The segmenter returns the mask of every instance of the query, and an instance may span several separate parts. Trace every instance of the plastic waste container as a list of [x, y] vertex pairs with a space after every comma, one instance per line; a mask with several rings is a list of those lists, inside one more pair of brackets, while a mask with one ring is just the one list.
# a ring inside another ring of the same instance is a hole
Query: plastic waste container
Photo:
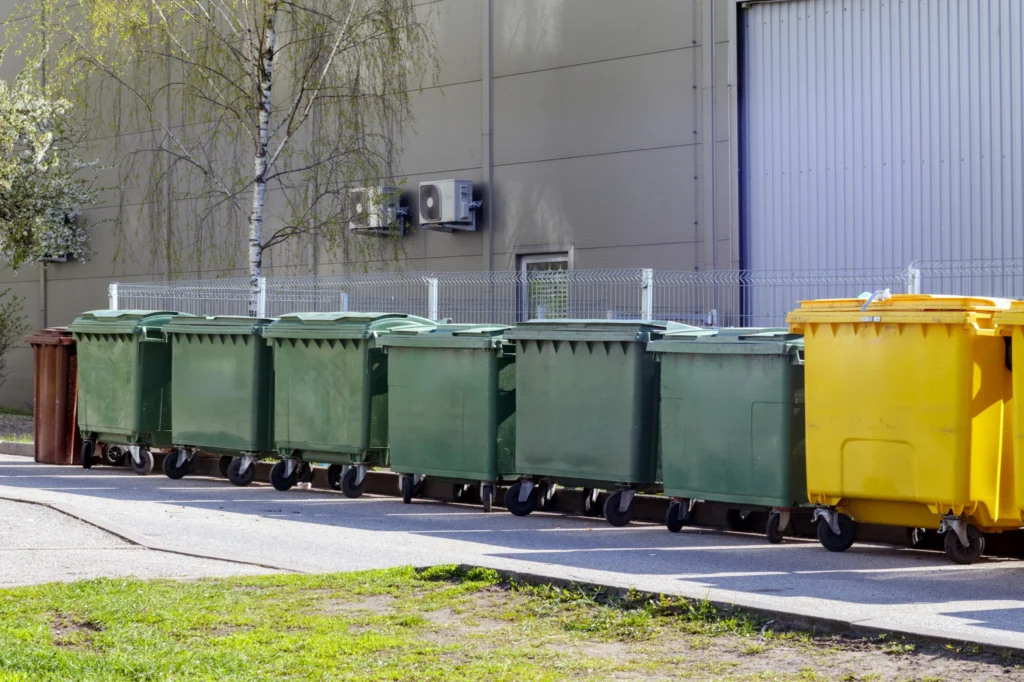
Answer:
[[34, 454], [36, 462], [64, 465], [80, 463], [81, 438], [76, 424], [77, 395], [77, 351], [75, 341], [70, 331], [63, 327], [39, 329], [24, 338], [33, 349], [34, 377]]
[[664, 495], [674, 497], [665, 520], [670, 531], [678, 532], [690, 518], [695, 501], [712, 501], [730, 504], [726, 521], [733, 530], [746, 530], [747, 511], [769, 509], [766, 533], [772, 543], [781, 541], [792, 509], [806, 503], [804, 447], [804, 384], [802, 336], [780, 329], [720, 329], [671, 332], [659, 335], [646, 346], [660, 361], [660, 441]]
[[272, 319], [233, 316], [177, 317], [163, 327], [170, 340], [172, 355], [172, 444], [194, 456], [198, 450], [221, 456], [221, 469], [234, 485], [249, 485], [255, 477], [255, 460], [273, 454], [273, 365], [271, 351], [262, 338]]
[[1004, 339], [1007, 365], [1011, 370], [1013, 399], [1011, 403], [1013, 416], [1007, 425], [1013, 445], [1014, 452], [1015, 496], [1024, 518], [1024, 372], [1020, 369], [1013, 373], [1012, 367], [1024, 368], [1024, 301], [1013, 301], [1009, 310], [997, 312], [994, 318], [997, 328]]
[[282, 459], [273, 469], [270, 480], [278, 490], [288, 490], [300, 475], [298, 463], [322, 462], [329, 464], [328, 478], [332, 486], [353, 498], [360, 496], [365, 488], [365, 475], [369, 468], [388, 465], [388, 359], [377, 342], [380, 336], [398, 328], [428, 329], [437, 326], [433, 321], [409, 315], [388, 313], [297, 313], [283, 316], [265, 330], [264, 335], [272, 348], [275, 374], [274, 446]]
[[[82, 463], [88, 469], [98, 442], [105, 445], [104, 459], [112, 463], [130, 454], [130, 466], [139, 475], [149, 474], [153, 466], [152, 448], [169, 449], [171, 444], [171, 351], [162, 327], [177, 314], [168, 311], [100, 310], [84, 313], [70, 325], [78, 350], [78, 425], [83, 436]], [[177, 463], [177, 453], [168, 453], [164, 465]], [[189, 463], [179, 469], [182, 475], [187, 474]]]
[[488, 325], [445, 325], [429, 331], [395, 331], [378, 339], [388, 358], [388, 422], [390, 469], [399, 473], [403, 501], [409, 503], [418, 490], [422, 475], [454, 483], [459, 494], [467, 484], [479, 483], [481, 500], [485, 512], [489, 512], [497, 485], [515, 473], [515, 363], [514, 346], [502, 337], [509, 327]]
[[845, 551], [855, 539], [855, 521], [945, 532], [945, 552], [957, 563], [975, 562], [984, 551], [984, 533], [1020, 527], [1022, 518], [1013, 487], [1013, 459], [1004, 425], [1011, 395], [1011, 374], [1006, 365], [1006, 346], [994, 328], [994, 313], [1010, 306], [1006, 300], [948, 296], [898, 295], [886, 299], [875, 295], [868, 299], [806, 301], [788, 317], [791, 330], [805, 335], [807, 485], [809, 501], [816, 506], [819, 541], [830, 551]]
[[584, 488], [585, 513], [592, 512], [598, 489], [612, 490], [604, 505], [604, 517], [614, 526], [628, 525], [632, 517], [634, 493], [656, 487], [657, 365], [646, 347], [652, 332], [664, 332], [672, 323], [602, 320], [534, 320], [517, 325], [504, 336], [516, 344], [516, 470], [521, 479], [507, 490], [505, 505], [515, 515], [526, 516], [537, 507], [541, 499], [553, 494], [555, 485]]

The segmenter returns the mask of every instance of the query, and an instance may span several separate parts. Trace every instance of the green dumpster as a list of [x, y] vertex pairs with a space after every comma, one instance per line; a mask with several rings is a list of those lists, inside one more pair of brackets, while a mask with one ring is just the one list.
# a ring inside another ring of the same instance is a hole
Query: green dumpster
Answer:
[[486, 512], [490, 510], [496, 485], [515, 473], [515, 363], [514, 346], [502, 338], [508, 327], [488, 325], [444, 325], [429, 331], [396, 331], [379, 339], [388, 356], [388, 391], [390, 468], [399, 473], [403, 500], [408, 504], [418, 488], [418, 476], [425, 475], [455, 484], [461, 493], [465, 484], [480, 483], [480, 500]]
[[388, 466], [388, 361], [377, 338], [399, 328], [427, 329], [437, 326], [433, 321], [409, 315], [385, 313], [298, 313], [283, 316], [265, 331], [268, 345], [272, 347], [276, 381], [275, 386], [274, 436], [276, 449], [282, 460], [273, 470], [271, 480], [276, 488], [287, 491], [297, 480], [298, 462], [322, 462], [330, 464], [328, 478], [332, 486], [342, 490], [348, 497], [359, 497], [365, 488], [365, 474], [369, 467]]
[[769, 510], [767, 530], [769, 541], [779, 542], [788, 523], [790, 510], [806, 503], [804, 439], [804, 406], [803, 337], [781, 329], [725, 329], [666, 333], [647, 344], [660, 361], [660, 439], [665, 495], [674, 498], [665, 522], [674, 533], [689, 519], [695, 499], [729, 504], [729, 527], [746, 530], [746, 514], [752, 510]]
[[605, 320], [537, 320], [519, 324], [505, 336], [516, 343], [516, 469], [521, 478], [506, 494], [506, 507], [515, 515], [527, 515], [538, 505], [538, 486], [550, 493], [555, 485], [584, 488], [589, 513], [598, 489], [613, 489], [604, 506], [605, 518], [614, 525], [626, 525], [632, 518], [634, 492], [655, 488], [657, 467], [656, 440], [657, 365], [645, 347], [652, 333], [663, 332], [673, 323]]
[[104, 459], [111, 464], [122, 461], [130, 451], [132, 470], [143, 476], [152, 470], [154, 460], [149, 448], [167, 449], [171, 444], [171, 351], [163, 329], [178, 313], [164, 311], [101, 310], [84, 313], [69, 326], [78, 347], [78, 421], [83, 440], [83, 466], [89, 468], [97, 442], [105, 444]]
[[175, 388], [172, 400], [172, 443], [192, 454], [201, 449], [205, 452], [222, 455], [222, 469], [234, 485], [249, 485], [255, 476], [254, 461], [273, 452], [273, 368], [271, 352], [262, 337], [272, 320], [237, 316], [177, 318], [164, 328], [170, 338], [173, 358], [172, 376]]

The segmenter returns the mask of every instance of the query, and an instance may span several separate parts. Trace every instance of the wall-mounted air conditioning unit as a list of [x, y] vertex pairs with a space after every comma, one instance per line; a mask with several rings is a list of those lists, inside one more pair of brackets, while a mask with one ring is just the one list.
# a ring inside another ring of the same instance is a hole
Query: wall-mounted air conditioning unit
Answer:
[[349, 224], [350, 229], [353, 233], [403, 236], [408, 209], [400, 206], [401, 189], [392, 187], [369, 187], [350, 190], [349, 197], [352, 214]]
[[457, 230], [476, 231], [476, 212], [481, 204], [472, 200], [473, 184], [470, 180], [448, 179], [435, 181], [421, 182], [419, 186], [419, 211], [421, 227], [449, 231]]

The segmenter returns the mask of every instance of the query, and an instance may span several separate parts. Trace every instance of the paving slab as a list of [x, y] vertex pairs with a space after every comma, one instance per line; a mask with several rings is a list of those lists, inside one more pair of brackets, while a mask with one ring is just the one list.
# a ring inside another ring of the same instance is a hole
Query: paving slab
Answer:
[[0, 456], [0, 497], [16, 497], [72, 507], [93, 520], [155, 545], [188, 553], [232, 558], [265, 566], [313, 572], [344, 571], [413, 564], [464, 563], [538, 575], [674, 594], [914, 634], [1024, 650], [1024, 560], [989, 559], [972, 566], [955, 566], [941, 553], [859, 543], [843, 555], [830, 553], [811, 540], [792, 540], [770, 546], [763, 536], [689, 527], [675, 535], [652, 523], [614, 529], [602, 520], [540, 513], [522, 519], [503, 512], [485, 514], [477, 507], [421, 501], [406, 506], [396, 497], [365, 496], [354, 501], [334, 492], [292, 490], [283, 494], [264, 484], [241, 489], [215, 478], [172, 481], [160, 475], [142, 477], [114, 468], [83, 469], [35, 464], [23, 458]]

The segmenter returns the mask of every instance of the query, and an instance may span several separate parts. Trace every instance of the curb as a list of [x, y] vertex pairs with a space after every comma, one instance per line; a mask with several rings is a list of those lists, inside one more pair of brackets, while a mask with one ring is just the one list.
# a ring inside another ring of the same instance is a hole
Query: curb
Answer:
[[523, 571], [468, 564], [457, 564], [459, 571], [466, 571], [477, 568], [494, 571], [504, 579], [533, 586], [551, 586], [567, 589], [578, 587], [605, 591], [620, 597], [630, 594], [655, 599], [665, 596], [695, 601], [705, 601], [721, 613], [728, 614], [748, 614], [764, 621], [796, 628], [809, 629], [867, 639], [877, 639], [882, 635], [897, 635], [941, 648], [958, 645], [970, 647], [979, 647], [986, 653], [997, 655], [1010, 654], [1024, 658], [1024, 646], [1000, 643], [981, 639], [966, 639], [948, 636], [932, 629], [908, 627], [897, 629], [876, 624], [872, 620], [846, 621], [799, 610], [779, 611], [759, 606], [704, 598], [696, 598], [578, 580]]
[[5, 441], [0, 440], [0, 454], [25, 457], [35, 457], [34, 442]]
[[154, 551], [178, 555], [257, 567], [291, 573], [308, 574], [307, 570], [294, 567], [244, 560], [221, 554], [193, 552], [176, 548], [165, 544], [81, 509], [74, 505], [58, 502], [43, 501], [9, 494], [0, 494], [0, 499], [19, 503], [30, 504], [51, 509], [115, 536], [133, 545]]

